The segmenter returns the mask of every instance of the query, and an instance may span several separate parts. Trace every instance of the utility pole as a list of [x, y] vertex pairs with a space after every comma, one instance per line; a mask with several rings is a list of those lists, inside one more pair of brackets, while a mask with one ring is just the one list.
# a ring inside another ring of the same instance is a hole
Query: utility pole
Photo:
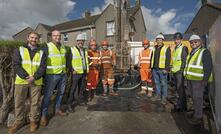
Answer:
[[117, 42], [121, 42], [121, 6], [122, 0], [118, 0], [118, 4], [117, 17]]

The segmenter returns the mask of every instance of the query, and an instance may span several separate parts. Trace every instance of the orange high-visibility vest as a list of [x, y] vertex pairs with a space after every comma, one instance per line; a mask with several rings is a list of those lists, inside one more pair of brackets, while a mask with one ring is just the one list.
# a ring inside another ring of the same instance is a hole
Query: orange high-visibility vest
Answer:
[[101, 61], [100, 52], [96, 50], [97, 51], [89, 50], [88, 51], [89, 65], [90, 66], [97, 65], [101, 63]]
[[139, 63], [141, 68], [144, 69], [149, 69], [150, 67], [151, 62], [151, 58], [152, 50], [150, 49], [145, 49], [147, 50], [142, 50], [139, 54]]

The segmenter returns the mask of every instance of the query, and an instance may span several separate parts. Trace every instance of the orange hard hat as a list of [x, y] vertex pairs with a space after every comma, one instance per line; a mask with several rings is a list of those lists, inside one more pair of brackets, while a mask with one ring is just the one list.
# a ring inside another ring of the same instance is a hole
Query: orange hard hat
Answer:
[[104, 39], [101, 43], [101, 45], [106, 46], [104, 45], [108, 46], [108, 42], [105, 40]]
[[96, 41], [93, 39], [91, 40], [90, 41], [89, 45], [92, 46], [92, 45], [96, 45]]
[[143, 45], [149, 45], [150, 41], [148, 39], [144, 39], [143, 41]]

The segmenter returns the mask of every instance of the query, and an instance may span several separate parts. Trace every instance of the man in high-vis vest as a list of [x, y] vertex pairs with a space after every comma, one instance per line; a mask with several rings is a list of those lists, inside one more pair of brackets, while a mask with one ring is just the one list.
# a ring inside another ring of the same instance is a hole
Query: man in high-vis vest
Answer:
[[203, 97], [205, 88], [209, 82], [212, 82], [212, 59], [210, 51], [202, 46], [202, 42], [201, 38], [197, 35], [192, 35], [189, 40], [192, 50], [188, 56], [187, 57], [186, 66], [184, 70], [184, 74], [186, 81], [187, 79], [187, 84], [188, 90], [193, 100], [193, 105], [194, 111], [192, 115], [193, 116], [187, 116], [191, 119], [187, 120], [192, 124], [199, 124], [202, 122], [203, 114]]
[[55, 105], [55, 114], [59, 116], [65, 116], [68, 114], [61, 110], [61, 103], [65, 89], [67, 78], [67, 76], [66, 71], [67, 73], [66, 64], [66, 59], [67, 55], [65, 46], [61, 44], [61, 34], [59, 31], [55, 30], [53, 31], [52, 32], [52, 42], [47, 43], [47, 46], [44, 48], [46, 53], [48, 53], [47, 60], [47, 66], [45, 78], [45, 83], [44, 96], [42, 104], [42, 115], [40, 123], [41, 126], [47, 126], [48, 122], [47, 115], [48, 117], [48, 108], [50, 103], [50, 99], [52, 95], [54, 90], [57, 89], [57, 93]]
[[100, 53], [98, 49], [97, 51], [97, 44], [95, 40], [91, 40], [89, 44], [88, 56], [89, 58], [89, 71], [88, 75], [87, 84], [86, 90], [89, 91], [90, 102], [94, 97], [95, 93], [95, 91], [99, 82], [100, 66], [101, 62], [100, 57]]
[[37, 43], [38, 43], [39, 39], [39, 34], [35, 32], [30, 32], [27, 38], [28, 43], [26, 44], [28, 45], [21, 46], [17, 49], [14, 51], [13, 60], [14, 69], [16, 74], [15, 85], [14, 97], [15, 109], [15, 121], [12, 127], [9, 128], [8, 133], [11, 134], [15, 133], [15, 132], [25, 124], [25, 102], [28, 96], [30, 100], [30, 117], [29, 115], [30, 123], [30, 129], [31, 133], [36, 131], [38, 127], [37, 123], [39, 119], [40, 111], [40, 106], [39, 102], [41, 95], [41, 91], [43, 82], [43, 78], [42, 78], [45, 72], [46, 68], [46, 56], [44, 52], [40, 49]]
[[[167, 92], [168, 88], [167, 83], [167, 79], [168, 73], [170, 69], [170, 59], [171, 57], [170, 48], [166, 46], [163, 44], [164, 38], [165, 37], [161, 34], [160, 34], [156, 36], [156, 44], [153, 50], [152, 54], [151, 63], [152, 73], [154, 80], [154, 81], [156, 88], [156, 97], [155, 95], [152, 99], [152, 101], [161, 101], [161, 104], [166, 105], [167, 101]], [[162, 91], [162, 95], [161, 93]]]
[[72, 73], [72, 84], [70, 92], [67, 103], [68, 105], [68, 112], [72, 113], [75, 112], [73, 106], [72, 108], [73, 101], [76, 101], [79, 105], [80, 103], [80, 98], [83, 94], [84, 104], [88, 103], [87, 102], [88, 93], [86, 90], [86, 85], [87, 73], [89, 72], [88, 61], [88, 55], [87, 50], [83, 47], [86, 40], [86, 35], [82, 34], [78, 34], [76, 39], [77, 41], [77, 45], [73, 47], [71, 47], [71, 51], [70, 55], [71, 63], [70, 69]]
[[144, 94], [146, 94], [148, 90], [148, 97], [151, 97], [152, 95], [153, 89], [151, 84], [152, 82], [151, 69], [150, 65], [151, 59], [152, 50], [149, 48], [150, 42], [149, 44], [149, 40], [145, 39], [143, 41], [143, 45], [144, 49], [139, 53], [138, 65], [140, 68], [140, 73], [142, 85], [141, 88], [141, 92], [139, 93]]
[[104, 39], [101, 43], [102, 47], [102, 50], [100, 52], [101, 62], [102, 76], [103, 92], [103, 96], [106, 96], [108, 92], [108, 86], [109, 88], [109, 94], [112, 95], [118, 95], [118, 93], [113, 90], [114, 86], [115, 79], [114, 78], [114, 68], [116, 65], [116, 58], [115, 53], [111, 50], [108, 49], [108, 42], [105, 40]]
[[183, 37], [181, 33], [178, 32], [174, 34], [175, 46], [176, 44], [174, 51], [173, 50], [172, 65], [172, 69], [171, 69], [174, 79], [175, 87], [179, 97], [178, 98], [177, 103], [172, 111], [173, 112], [181, 112], [186, 111], [187, 107], [186, 100], [186, 95], [184, 87], [184, 78], [183, 73], [185, 66], [186, 62], [186, 58], [188, 54], [188, 48], [182, 44], [182, 41]]

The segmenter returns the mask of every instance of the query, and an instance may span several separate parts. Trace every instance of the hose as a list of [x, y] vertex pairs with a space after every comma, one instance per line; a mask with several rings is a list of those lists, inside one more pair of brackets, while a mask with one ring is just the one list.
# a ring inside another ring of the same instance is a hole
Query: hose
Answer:
[[114, 89], [121, 90], [135, 90], [137, 88], [141, 85], [141, 82], [138, 83], [138, 84], [132, 87], [120, 87]]

